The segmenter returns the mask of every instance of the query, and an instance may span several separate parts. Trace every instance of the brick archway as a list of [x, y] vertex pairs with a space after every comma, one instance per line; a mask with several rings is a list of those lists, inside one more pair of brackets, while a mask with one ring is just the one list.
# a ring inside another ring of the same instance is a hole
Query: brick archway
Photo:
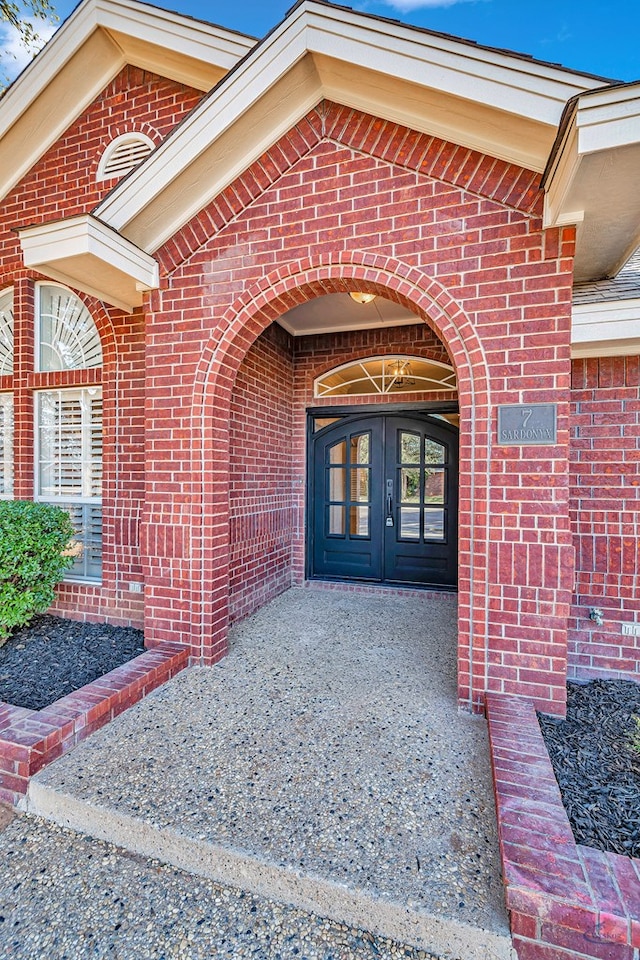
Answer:
[[193, 450], [194, 493], [190, 537], [193, 572], [192, 609], [193, 659], [208, 665], [225, 653], [228, 616], [229, 551], [229, 521], [228, 488], [224, 466], [229, 463], [229, 417], [233, 385], [241, 362], [257, 337], [286, 311], [317, 296], [359, 289], [376, 293], [401, 304], [429, 324], [446, 345], [457, 372], [461, 416], [460, 483], [459, 694], [461, 702], [479, 707], [485, 687], [488, 592], [487, 574], [488, 458], [486, 427], [479, 431], [478, 424], [486, 424], [489, 399], [489, 383], [483, 349], [469, 320], [453, 297], [435, 280], [421, 271], [392, 258], [357, 252], [296, 262], [271, 272], [249, 288], [226, 310], [202, 355], [197, 372], [192, 407], [193, 436], [200, 440]]

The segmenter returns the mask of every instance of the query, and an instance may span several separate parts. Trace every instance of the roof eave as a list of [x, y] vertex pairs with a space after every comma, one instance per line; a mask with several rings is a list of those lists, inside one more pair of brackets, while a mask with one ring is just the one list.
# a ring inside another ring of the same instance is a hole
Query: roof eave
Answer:
[[640, 81], [603, 88], [579, 95], [567, 106], [543, 180], [545, 192], [545, 228], [573, 224], [577, 225], [577, 243], [574, 273], [576, 283], [614, 276], [640, 243], [640, 195], [637, 190], [637, 172], [640, 167]]

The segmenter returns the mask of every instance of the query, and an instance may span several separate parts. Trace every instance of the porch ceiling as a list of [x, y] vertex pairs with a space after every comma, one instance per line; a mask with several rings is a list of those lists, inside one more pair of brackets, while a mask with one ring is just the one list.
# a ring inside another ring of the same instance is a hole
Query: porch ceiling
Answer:
[[383, 327], [403, 326], [421, 321], [416, 315], [400, 305], [382, 297], [378, 297], [369, 304], [358, 304], [347, 294], [329, 294], [311, 300], [288, 311], [279, 318], [278, 323], [295, 337], [355, 330], [373, 329]]

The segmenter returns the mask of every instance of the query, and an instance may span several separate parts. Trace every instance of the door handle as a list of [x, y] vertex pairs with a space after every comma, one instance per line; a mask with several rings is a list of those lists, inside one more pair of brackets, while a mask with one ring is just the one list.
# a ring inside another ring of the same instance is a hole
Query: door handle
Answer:
[[386, 525], [390, 527], [393, 523], [393, 479], [386, 479], [386, 517], [387, 515]]
[[386, 504], [387, 502], [386, 509], [387, 515], [392, 515], [392, 498], [391, 494], [387, 493]]

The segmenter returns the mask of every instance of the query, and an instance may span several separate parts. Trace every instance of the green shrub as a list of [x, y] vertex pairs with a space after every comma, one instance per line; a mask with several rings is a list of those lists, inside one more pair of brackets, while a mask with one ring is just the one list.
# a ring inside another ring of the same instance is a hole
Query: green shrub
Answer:
[[54, 600], [54, 587], [63, 577], [65, 572], [73, 563], [74, 557], [67, 548], [74, 535], [71, 519], [66, 511], [54, 505], [16, 500], [12, 501], [0, 501], [0, 646], [5, 642], [13, 628], [28, 623], [36, 613], [45, 611]]

